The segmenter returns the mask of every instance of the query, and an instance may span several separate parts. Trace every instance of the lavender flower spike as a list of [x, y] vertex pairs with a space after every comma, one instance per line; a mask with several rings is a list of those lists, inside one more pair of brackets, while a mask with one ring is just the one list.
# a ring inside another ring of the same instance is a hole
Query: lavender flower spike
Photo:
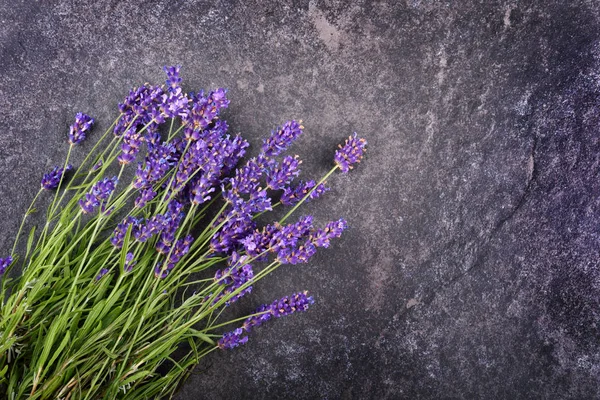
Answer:
[[340, 150], [336, 151], [334, 159], [336, 164], [344, 174], [354, 167], [351, 166], [361, 161], [367, 142], [366, 140], [362, 138], [358, 139], [356, 133], [355, 133], [347, 139], [343, 147], [339, 145]]
[[268, 157], [273, 157], [278, 155], [285, 151], [302, 133], [304, 128], [301, 124], [301, 121], [297, 122], [293, 120], [285, 123], [275, 131], [272, 131], [270, 137], [264, 141], [262, 148], [264, 155]]
[[218, 342], [217, 346], [222, 349], [232, 349], [242, 344], [245, 344], [248, 340], [247, 336], [242, 337], [243, 331], [240, 327], [234, 331], [226, 333], [223, 336]]
[[69, 143], [72, 145], [78, 144], [85, 140], [87, 131], [89, 131], [91, 127], [94, 122], [94, 119], [87, 115], [82, 113], [77, 113], [76, 115], [74, 124], [70, 126]]
[[85, 202], [83, 199], [79, 200], [79, 204], [82, 209], [84, 213], [92, 213], [97, 207], [101, 206], [102, 211], [104, 211], [104, 203], [109, 197], [115, 189], [117, 182], [117, 177], [110, 178], [112, 179], [106, 178], [97, 182], [92, 188], [90, 193], [85, 194]]
[[109, 270], [105, 268], [102, 268], [99, 272], [97, 276], [95, 278], [96, 281], [98, 281], [105, 275], [109, 272]]
[[172, 66], [168, 67], [166, 66], [162, 68], [167, 75], [166, 83], [169, 88], [167, 90], [176, 90], [180, 85], [182, 79], [179, 75], [180, 70], [181, 66]]
[[131, 272], [133, 268], [136, 264], [137, 262], [133, 260], [134, 254], [130, 252], [129, 251], [126, 255], [124, 269], [125, 272]]
[[55, 167], [49, 172], [43, 175], [41, 182], [41, 187], [47, 190], [52, 190], [57, 188], [61, 180], [66, 172], [70, 171], [74, 167], [69, 163], [65, 168], [61, 168], [57, 166]]
[[292, 314], [299, 311], [302, 312], [307, 310], [309, 306], [315, 302], [312, 296], [308, 296], [307, 290], [302, 292], [296, 293], [291, 296], [286, 296], [281, 299], [276, 301], [271, 304], [270, 311], [273, 316], [277, 318], [288, 315]]
[[13, 262], [13, 258], [10, 256], [9, 256], [5, 258], [0, 258], [0, 276], [2, 276], [5, 272], [9, 265]]

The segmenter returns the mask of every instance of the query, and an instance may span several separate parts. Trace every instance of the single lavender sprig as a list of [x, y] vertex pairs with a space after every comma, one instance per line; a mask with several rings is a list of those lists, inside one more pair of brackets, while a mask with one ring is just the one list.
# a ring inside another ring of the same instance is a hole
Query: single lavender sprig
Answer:
[[133, 268], [137, 263], [138, 262], [134, 260], [134, 254], [130, 252], [129, 251], [126, 255], [124, 267], [124, 270], [127, 274], [127, 272], [131, 272]]
[[218, 342], [217, 346], [221, 349], [231, 349], [247, 342], [248, 336], [241, 337], [246, 332], [250, 332], [252, 328], [259, 326], [273, 318], [278, 318], [291, 315], [297, 312], [305, 312], [314, 302], [313, 296], [308, 296], [308, 291], [303, 291], [276, 300], [269, 305], [263, 305], [258, 308], [253, 315], [245, 320], [241, 328], [238, 328], [231, 332], [226, 332]]
[[280, 202], [285, 205], [292, 206], [298, 203], [306, 196], [308, 196], [307, 201], [317, 199], [331, 188], [326, 187], [324, 183], [316, 184], [315, 180], [311, 180], [306, 182], [301, 182], [295, 187], [285, 187], [280, 199]]
[[248, 337], [246, 336], [242, 337], [243, 331], [241, 328], [239, 328], [231, 332], [225, 333], [221, 339], [218, 342], [217, 346], [222, 349], [232, 349], [248, 342]]
[[337, 221], [332, 221], [328, 223], [324, 229], [319, 229], [315, 232], [310, 235], [310, 240], [315, 246], [327, 248], [330, 244], [330, 240], [333, 238], [339, 238], [344, 230], [347, 229], [347, 223], [344, 219], [340, 219]]
[[106, 268], [102, 268], [99, 272], [97, 276], [95, 278], [96, 281], [98, 281], [110, 271]]
[[271, 132], [271, 136], [263, 142], [262, 153], [268, 157], [274, 157], [284, 152], [303, 132], [304, 127], [301, 125], [301, 121], [298, 122], [293, 120], [292, 121], [288, 121], [276, 130]]
[[67, 172], [68, 172], [74, 168], [71, 164], [67, 164], [66, 168], [56, 166], [49, 172], [43, 175], [41, 182], [41, 188], [48, 190], [53, 190], [57, 188], [61, 180]]
[[353, 168], [353, 164], [359, 163], [362, 159], [367, 142], [364, 138], [358, 138], [356, 132], [348, 138], [343, 146], [339, 144], [339, 150], [335, 154], [334, 159], [336, 164], [344, 174]]
[[168, 67], [166, 66], [162, 68], [167, 75], [166, 84], [167, 85], [169, 90], [173, 90], [177, 89], [180, 85], [182, 79], [179, 75], [180, 70], [181, 66], [172, 66]]
[[9, 256], [5, 258], [0, 258], [0, 276], [4, 275], [7, 269], [13, 261], [13, 257]]
[[89, 116], [83, 113], [77, 113], [75, 118], [75, 122], [70, 126], [69, 138], [69, 142], [72, 146], [80, 143], [86, 139], [87, 132], [90, 130], [95, 120]]
[[277, 190], [282, 189], [289, 185], [295, 177], [299, 175], [300, 171], [299, 166], [301, 163], [297, 156], [285, 156], [280, 165], [277, 165], [270, 168], [267, 174], [267, 187], [270, 189]]
[[80, 198], [79, 205], [84, 213], [93, 213], [97, 207], [101, 207], [102, 211], [104, 211], [104, 203], [110, 196], [116, 187], [117, 181], [117, 176], [112, 178], [105, 178], [102, 180], [97, 182], [92, 188], [90, 192], [85, 195], [85, 200]]

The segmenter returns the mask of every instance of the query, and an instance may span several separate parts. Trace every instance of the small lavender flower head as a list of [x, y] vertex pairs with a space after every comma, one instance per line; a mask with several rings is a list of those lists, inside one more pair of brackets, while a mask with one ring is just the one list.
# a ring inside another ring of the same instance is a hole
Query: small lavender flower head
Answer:
[[353, 164], [360, 162], [363, 156], [367, 143], [365, 139], [361, 138], [357, 138], [357, 134], [355, 133], [348, 138], [343, 146], [339, 145], [339, 150], [335, 154], [334, 159], [336, 164], [344, 174], [353, 168]]
[[85, 140], [87, 132], [89, 131], [94, 122], [94, 119], [87, 115], [82, 113], [77, 113], [76, 115], [74, 124], [70, 126], [69, 139], [69, 143], [72, 145], [78, 144]]
[[304, 128], [301, 124], [301, 120], [299, 123], [293, 120], [285, 122], [285, 123], [275, 131], [271, 131], [271, 136], [263, 142], [262, 151], [266, 157], [273, 157], [278, 155], [285, 151], [302, 133]]
[[113, 246], [117, 248], [122, 248], [124, 241], [125, 236], [130, 226], [132, 226], [131, 236], [134, 237], [138, 235], [140, 229], [141, 221], [131, 216], [128, 216], [120, 223], [116, 227], [110, 240]]
[[84, 213], [92, 213], [97, 207], [101, 206], [102, 211], [104, 211], [104, 203], [116, 188], [117, 178], [113, 177], [114, 178], [106, 178], [98, 182], [92, 187], [91, 192], [86, 194], [84, 199], [79, 200], [79, 204], [82, 209]]
[[63, 177], [68, 171], [72, 170], [73, 166], [70, 164], [68, 164], [65, 169], [57, 166], [55, 167], [49, 172], [43, 175], [41, 182], [41, 187], [47, 190], [52, 190], [57, 188], [60, 182]]
[[279, 251], [277, 256], [277, 260], [283, 264], [290, 264], [295, 265], [299, 263], [306, 263], [316, 252], [316, 248], [314, 244], [309, 240], [297, 247], [289, 248], [284, 248]]
[[242, 325], [242, 329], [246, 331], [246, 332], [250, 332], [253, 327], [258, 327], [272, 318], [271, 309], [270, 305], [262, 305], [253, 313], [260, 315], [255, 315], [247, 318]]
[[306, 196], [310, 193], [309, 197], [305, 200], [307, 201], [316, 199], [322, 195], [330, 189], [326, 187], [323, 183], [316, 185], [316, 183], [313, 179], [305, 183], [301, 182], [295, 187], [286, 187], [280, 199], [281, 203], [289, 206], [297, 204], [299, 202]]
[[124, 271], [127, 272], [131, 272], [133, 268], [136, 264], [137, 262], [133, 260], [134, 256], [134, 254], [130, 252], [129, 251], [126, 255], [124, 267]]
[[176, 89], [180, 86], [182, 79], [179, 75], [180, 70], [181, 66], [172, 66], [168, 67], [166, 66], [162, 68], [167, 75], [166, 83], [169, 91]]
[[13, 258], [10, 256], [9, 256], [5, 258], [0, 258], [0, 276], [2, 276], [6, 271], [6, 270], [11, 263], [13, 262]]
[[231, 332], [225, 333], [221, 339], [218, 342], [217, 346], [221, 349], [232, 349], [239, 346], [239, 345], [247, 343], [248, 337], [246, 336], [242, 337], [243, 331], [241, 328], [239, 328]]
[[134, 130], [136, 129], [129, 129], [123, 136], [121, 146], [121, 153], [117, 158], [120, 164], [125, 165], [130, 163], [135, 160], [136, 156], [139, 152], [141, 144], [143, 139], [141, 135]]
[[307, 310], [309, 306], [315, 302], [312, 296], [308, 296], [307, 290], [302, 292], [296, 293], [291, 296], [286, 296], [279, 300], [277, 300], [271, 304], [270, 309], [271, 314], [275, 317], [278, 318], [283, 316], [290, 315], [296, 312], [302, 312]]
[[267, 187], [274, 190], [282, 189], [290, 184], [293, 179], [299, 175], [300, 171], [299, 166], [301, 162], [298, 158], [298, 156], [285, 156], [280, 165], [275, 166], [268, 171], [267, 176]]
[[135, 232], [135, 236], [136, 240], [142, 243], [146, 242], [155, 235], [159, 234], [166, 227], [167, 223], [166, 218], [162, 215], [155, 215], [147, 221], [145, 225], [140, 224], [139, 229]]
[[312, 243], [318, 247], [329, 247], [331, 239], [340, 237], [342, 233], [347, 227], [347, 223], [344, 219], [340, 219], [337, 221], [332, 221], [328, 223], [324, 229], [319, 229], [315, 232], [311, 234], [311, 239]]
[[313, 218], [310, 216], [305, 216], [300, 218], [298, 222], [281, 227], [272, 235], [269, 245], [269, 249], [273, 252], [278, 253], [284, 249], [293, 249], [302, 238], [307, 238], [312, 228], [312, 224]]
[[136, 208], [144, 208], [147, 203], [155, 198], [157, 194], [151, 187], [144, 189], [140, 192], [140, 196], [136, 199], [134, 203]]
[[102, 268], [96, 277], [95, 280], [98, 281], [105, 275], [109, 272], [109, 270], [105, 268]]

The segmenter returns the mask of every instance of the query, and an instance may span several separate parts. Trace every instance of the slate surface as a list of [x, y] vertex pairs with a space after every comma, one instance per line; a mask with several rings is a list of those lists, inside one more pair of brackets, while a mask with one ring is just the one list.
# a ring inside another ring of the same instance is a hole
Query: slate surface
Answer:
[[[234, 311], [242, 312], [296, 290], [309, 289], [318, 303], [308, 312], [256, 329], [246, 347], [211, 355], [182, 388], [176, 399], [430, 399], [493, 398], [600, 399], [600, 362], [598, 236], [600, 217], [599, 188], [600, 3], [591, 0], [465, 1], [408, 0], [404, 1], [148, 1], [144, 2], [94, 1], [69, 2], [0, 0], [0, 249], [6, 254], [43, 171], [64, 160], [66, 130], [76, 111], [88, 112], [99, 121], [96, 132], [103, 131], [116, 116], [116, 103], [137, 83], [162, 81], [162, 65], [182, 64], [186, 90], [227, 86], [232, 103], [226, 115], [233, 132], [242, 132], [256, 146], [274, 125], [291, 118], [303, 118], [307, 133], [293, 149], [303, 157], [306, 176], [318, 176], [328, 170], [336, 144], [354, 130], [369, 139], [369, 156], [351, 175], [334, 177], [327, 197], [303, 209], [323, 221], [344, 216], [352, 227], [331, 249], [319, 253], [310, 264], [282, 269], [265, 281]], [[79, 161], [89, 143], [74, 154]]]

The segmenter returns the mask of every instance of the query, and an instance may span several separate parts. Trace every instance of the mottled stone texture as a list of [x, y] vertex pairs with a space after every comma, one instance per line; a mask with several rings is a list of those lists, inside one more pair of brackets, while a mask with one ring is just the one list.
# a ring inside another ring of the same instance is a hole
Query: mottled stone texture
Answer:
[[[177, 399], [426, 399], [495, 398], [587, 399], [600, 397], [600, 272], [598, 264], [600, 219], [599, 142], [600, 3], [591, 0], [371, 1], [106, 1], [90, 0], [74, 2], [0, 0], [0, 28], [0, 250], [9, 251], [21, 217], [36, 190], [42, 172], [66, 156], [66, 130], [76, 111], [88, 112], [98, 120], [97, 134], [116, 117], [116, 103], [137, 83], [162, 81], [162, 65], [181, 64], [187, 90], [228, 86], [232, 104], [226, 115], [233, 131], [240, 131], [255, 145], [276, 124], [290, 118], [303, 118], [307, 133], [293, 149], [304, 158], [305, 176], [317, 176], [328, 170], [336, 144], [354, 130], [369, 139], [369, 156], [352, 174], [331, 179], [332, 192], [304, 209], [322, 221], [345, 216], [351, 228], [331, 249], [319, 253], [310, 264], [281, 268], [233, 311], [243, 313], [262, 303], [303, 288], [311, 291], [317, 302], [310, 312], [277, 321], [254, 331], [246, 347], [210, 355], [183, 387]], [[79, 161], [91, 142], [74, 153]]]

